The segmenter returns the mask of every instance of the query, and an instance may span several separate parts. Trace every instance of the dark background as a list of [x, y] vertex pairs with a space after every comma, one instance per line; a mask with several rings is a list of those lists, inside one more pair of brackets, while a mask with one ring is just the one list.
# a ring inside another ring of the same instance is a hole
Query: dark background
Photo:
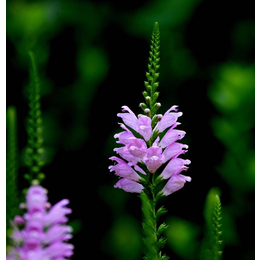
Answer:
[[28, 109], [25, 89], [29, 81], [29, 49], [34, 51], [40, 72], [43, 116], [44, 158], [48, 164], [42, 168], [47, 177], [41, 184], [49, 190], [49, 201], [53, 204], [64, 198], [68, 198], [73, 212], [69, 217], [75, 233], [71, 241], [75, 246], [74, 260], [92, 258], [93, 254], [99, 259], [140, 259], [142, 255], [140, 228], [141, 215], [140, 200], [135, 194], [129, 194], [112, 187], [118, 179], [107, 169], [111, 162], [107, 159], [114, 154], [113, 149], [116, 145], [113, 135], [120, 131], [116, 114], [120, 112], [122, 105], [127, 105], [137, 114], [142, 112], [138, 106], [143, 100], [142, 93], [147, 69], [150, 40], [154, 22], [158, 21], [161, 33], [159, 102], [163, 105], [158, 113], [163, 113], [173, 105], [179, 105], [179, 110], [183, 112], [179, 129], [187, 131], [183, 143], [189, 144], [189, 151], [184, 157], [192, 161], [187, 174], [193, 181], [161, 202], [169, 210], [163, 219], [170, 225], [165, 235], [169, 239], [164, 251], [173, 259], [198, 259], [204, 230], [203, 209], [207, 193], [214, 186], [220, 191], [223, 208], [223, 232], [224, 248], [223, 259], [254, 259], [254, 99], [254, 1], [245, 2], [214, 0], [166, 0], [129, 2], [125, 1], [54, 1], [36, 1], [8, 0], [7, 5], [7, 106], [13, 105], [17, 108], [18, 120], [18, 142], [20, 155], [19, 190], [29, 186], [22, 176], [27, 170], [23, 163], [26, 144], [26, 120]]

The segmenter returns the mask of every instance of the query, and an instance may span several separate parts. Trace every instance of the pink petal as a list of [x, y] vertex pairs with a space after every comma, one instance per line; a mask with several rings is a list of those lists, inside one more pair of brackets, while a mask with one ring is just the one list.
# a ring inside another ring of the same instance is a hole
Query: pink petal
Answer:
[[151, 138], [152, 134], [151, 119], [150, 117], [142, 115], [139, 115], [137, 129], [138, 133], [143, 136], [146, 141], [147, 141]]
[[54, 205], [52, 207], [45, 217], [44, 223], [46, 226], [51, 225], [53, 225], [59, 223], [65, 223], [67, 220], [68, 219], [64, 216], [71, 213], [73, 211], [65, 206], [70, 203], [68, 199], [64, 199], [62, 200]]
[[188, 176], [185, 176], [180, 174], [178, 175], [173, 175], [166, 184], [162, 191], [165, 196], [167, 196], [180, 189], [183, 187], [186, 181], [190, 182], [191, 180], [192, 179]]
[[125, 131], [119, 133], [114, 135], [114, 138], [118, 138], [120, 140], [116, 141], [116, 143], [120, 143], [125, 145], [129, 143], [129, 138], [134, 137], [134, 136], [130, 130], [126, 128], [124, 124], [120, 124], [121, 128], [123, 128]]
[[123, 112], [127, 111], [129, 113], [118, 113], [117, 116], [122, 118], [123, 122], [128, 126], [135, 130], [137, 129], [138, 121], [137, 117], [135, 115], [130, 109], [130, 108], [126, 106], [122, 106], [123, 109], [122, 110]]
[[113, 157], [109, 158], [118, 162], [119, 163], [113, 166], [109, 166], [110, 172], [115, 171], [115, 174], [118, 176], [126, 178], [132, 180], [136, 181], [140, 179], [140, 176], [132, 169], [130, 165], [129, 165], [123, 160], [114, 156]]
[[124, 147], [124, 151], [126, 151], [128, 150], [130, 154], [141, 159], [145, 156], [147, 152], [147, 148], [146, 144], [144, 140], [137, 138], [133, 137], [129, 139], [129, 144]]
[[171, 113], [172, 110], [177, 111], [177, 106], [173, 106], [167, 111], [166, 112], [162, 118], [158, 123], [155, 128], [157, 130], [160, 132], [162, 132], [167, 128], [173, 125], [177, 121], [178, 117], [179, 117], [184, 113], [180, 112], [176, 113]]
[[162, 149], [159, 147], [153, 146], [149, 148], [148, 147], [147, 154], [143, 161], [144, 161], [148, 169], [151, 173], [154, 173], [162, 164], [164, 160], [164, 156], [162, 153]]
[[125, 178], [120, 179], [117, 183], [116, 183], [114, 187], [116, 188], [120, 188], [127, 192], [134, 193], [141, 193], [144, 187], [140, 184], [134, 181], [129, 180]]
[[179, 155], [184, 153], [188, 151], [186, 150], [182, 150], [184, 149], [188, 149], [188, 145], [175, 142], [173, 143], [167, 147], [166, 148], [163, 153], [165, 157], [164, 162], [166, 162], [170, 159], [178, 156]]
[[164, 178], [162, 179], [167, 179], [175, 175], [179, 174], [182, 170], [186, 170], [189, 168], [184, 165], [187, 165], [191, 163], [191, 161], [187, 159], [186, 160], [179, 158], [173, 158], [164, 169], [161, 175]]
[[54, 241], [59, 240], [59, 241], [63, 240], [65, 234], [70, 233], [72, 232], [72, 228], [70, 226], [62, 225], [56, 225], [54, 226], [53, 226], [49, 229], [48, 230], [44, 235], [44, 237], [42, 241], [46, 244], [48, 244]]
[[114, 152], [115, 150], [121, 157], [129, 162], [134, 163], [132, 164], [136, 164], [142, 160], [140, 158], [133, 155], [129, 152], [129, 150], [123, 148], [125, 147], [119, 147], [121, 148], [114, 148]]
[[164, 148], [171, 144], [172, 143], [183, 138], [185, 136], [186, 132], [181, 130], [172, 129], [174, 126], [173, 124], [173, 127], [171, 127], [163, 137], [161, 141], [160, 142], [160, 147]]

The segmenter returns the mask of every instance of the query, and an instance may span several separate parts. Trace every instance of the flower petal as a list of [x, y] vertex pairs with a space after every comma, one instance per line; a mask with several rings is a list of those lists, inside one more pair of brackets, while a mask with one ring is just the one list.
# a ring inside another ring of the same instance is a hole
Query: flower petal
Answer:
[[171, 144], [172, 145], [167, 146], [163, 153], [164, 157], [165, 155], [164, 162], [167, 162], [168, 160], [178, 156], [179, 155], [184, 153], [188, 151], [187, 150], [183, 150], [183, 148], [186, 149], [188, 149], [188, 145], [175, 142]]
[[188, 165], [192, 162], [190, 160], [186, 159], [186, 160], [179, 158], [173, 158], [164, 169], [162, 173], [161, 172], [161, 176], [163, 179], [167, 179], [175, 175], [179, 174], [182, 170], [186, 170], [189, 168], [184, 165]]
[[135, 130], [137, 130], [138, 120], [134, 113], [130, 110], [130, 108], [126, 106], [122, 106], [123, 109], [122, 110], [123, 112], [127, 111], [129, 113], [118, 113], [117, 116], [122, 118], [123, 122], [128, 126]]
[[177, 121], [178, 117], [179, 117], [184, 113], [180, 112], [176, 113], [171, 113], [172, 110], [177, 111], [177, 106], [172, 106], [164, 115], [161, 119], [157, 124], [155, 128], [155, 130], [159, 130], [157, 131], [162, 132], [167, 128], [173, 125]]
[[166, 184], [164, 188], [162, 189], [163, 195], [167, 196], [180, 189], [183, 187], [186, 181], [190, 182], [191, 180], [192, 179], [188, 176], [185, 176], [180, 174], [178, 175], [173, 175]]
[[141, 193], [144, 187], [140, 184], [134, 181], [129, 180], [125, 178], [123, 178], [119, 180], [114, 186], [116, 188], [120, 188], [127, 192], [134, 193]]
[[142, 115], [139, 115], [137, 129], [138, 133], [143, 136], [146, 141], [147, 141], [151, 138], [152, 134], [151, 119], [150, 117]]
[[160, 147], [164, 148], [171, 144], [172, 143], [183, 138], [185, 136], [186, 132], [181, 130], [173, 129], [176, 122], [167, 132], [163, 137], [161, 141], [160, 142]]
[[162, 164], [164, 160], [164, 155], [162, 154], [162, 150], [161, 148], [156, 146], [153, 146], [147, 149], [147, 154], [144, 158], [143, 160], [145, 163], [148, 169], [151, 173], [154, 173]]
[[118, 176], [126, 178], [130, 180], [132, 180], [136, 181], [140, 179], [140, 176], [133, 170], [129, 164], [128, 164], [123, 160], [114, 156], [113, 157], [109, 158], [118, 162], [119, 163], [113, 166], [109, 166], [110, 172], [115, 171], [115, 174]]

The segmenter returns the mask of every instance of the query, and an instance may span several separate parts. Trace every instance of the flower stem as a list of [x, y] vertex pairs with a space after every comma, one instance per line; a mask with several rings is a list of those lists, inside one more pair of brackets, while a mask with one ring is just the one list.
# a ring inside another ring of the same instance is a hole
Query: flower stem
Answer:
[[157, 202], [161, 197], [161, 193], [157, 193], [156, 190], [157, 186], [156, 181], [156, 175], [148, 173], [149, 174], [149, 181], [146, 186], [144, 190], [140, 195], [141, 200], [142, 204], [143, 220], [142, 226], [143, 228], [143, 232], [144, 244], [145, 248], [144, 251], [145, 255], [144, 259], [149, 260], [165, 260], [169, 258], [166, 256], [162, 256], [160, 250], [164, 245], [167, 239], [160, 237], [167, 227], [164, 223], [157, 227], [158, 218], [166, 212], [165, 208], [162, 207], [156, 210]]

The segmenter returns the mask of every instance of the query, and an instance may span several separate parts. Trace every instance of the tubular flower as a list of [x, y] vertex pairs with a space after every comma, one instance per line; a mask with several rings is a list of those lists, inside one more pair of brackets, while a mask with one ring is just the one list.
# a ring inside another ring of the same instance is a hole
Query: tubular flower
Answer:
[[123, 189], [127, 192], [141, 193], [144, 188], [141, 176], [144, 175], [154, 174], [163, 164], [167, 164], [160, 175], [161, 179], [169, 179], [162, 191], [163, 195], [167, 196], [183, 187], [186, 181], [191, 181], [191, 178], [180, 174], [183, 170], [189, 169], [186, 165], [190, 164], [190, 160], [185, 160], [177, 157], [187, 152], [188, 146], [178, 142], [187, 134], [181, 130], [175, 129], [180, 123], [176, 122], [183, 112], [177, 112], [177, 106], [173, 106], [163, 115], [155, 115], [152, 119], [144, 115], [140, 115], [136, 116], [127, 106], [122, 106], [123, 113], [116, 114], [123, 120], [124, 124], [120, 124], [123, 131], [114, 135], [114, 136], [122, 146], [113, 150], [122, 158], [114, 156], [108, 158], [118, 163], [109, 167], [110, 171], [114, 173], [121, 178], [114, 187]]
[[65, 242], [71, 238], [72, 227], [65, 225], [68, 220], [65, 215], [70, 214], [72, 210], [66, 207], [70, 200], [64, 199], [51, 207], [50, 203], [47, 202], [47, 192], [42, 186], [36, 185], [32, 185], [28, 190], [26, 197], [26, 203], [27, 213], [25, 213], [23, 217], [17, 215], [12, 222], [13, 230], [11, 237], [14, 246], [9, 252], [7, 256], [7, 260], [64, 260], [73, 255], [73, 245]]

